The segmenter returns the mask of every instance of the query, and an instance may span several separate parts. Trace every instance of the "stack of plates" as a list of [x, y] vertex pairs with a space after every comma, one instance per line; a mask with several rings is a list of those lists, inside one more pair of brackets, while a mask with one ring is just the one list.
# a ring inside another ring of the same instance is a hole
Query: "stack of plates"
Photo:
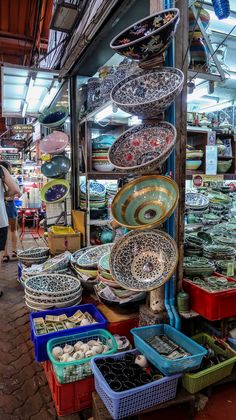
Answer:
[[193, 193], [189, 192], [190, 193], [186, 193], [185, 198], [185, 202], [186, 208], [191, 208], [189, 209], [203, 211], [207, 209], [209, 204], [209, 199], [205, 195], [197, 193]]
[[41, 264], [45, 262], [49, 257], [49, 248], [47, 247], [38, 247], [36, 248], [30, 248], [26, 250], [20, 251], [18, 251], [17, 256], [19, 261], [26, 266], [30, 266], [33, 264]]
[[204, 214], [202, 220], [203, 225], [214, 225], [219, 223], [221, 219], [221, 217], [213, 213], [207, 213], [209, 214]]
[[221, 260], [226, 260], [235, 259], [236, 251], [233, 247], [221, 244], [214, 244], [212, 245], [208, 245], [204, 246], [203, 251], [204, 258], [205, 257], [210, 259]]
[[185, 246], [184, 248], [186, 257], [187, 256], [192, 256], [197, 255], [201, 256], [202, 255], [203, 247], [203, 240], [196, 235], [191, 234], [187, 234], [185, 238]]
[[[89, 197], [90, 209], [95, 210], [104, 210], [106, 207], [106, 189], [104, 185], [95, 181], [90, 181], [89, 188]], [[80, 207], [82, 210], [86, 210], [86, 196], [87, 192], [85, 183], [82, 183], [80, 187]]]
[[94, 170], [101, 172], [111, 172], [114, 168], [113, 163], [112, 165], [108, 159], [108, 153], [109, 149], [115, 140], [115, 137], [111, 135], [100, 135], [100, 136], [93, 139], [92, 142], [92, 165]]
[[113, 199], [116, 194], [118, 190], [118, 188], [117, 183], [111, 183], [106, 185], [106, 196], [108, 200], [111, 199]]
[[206, 258], [197, 256], [196, 257], [190, 256], [188, 257], [184, 257], [184, 265], [183, 263], [184, 273], [187, 278], [188, 278], [200, 276], [204, 277], [209, 276], [215, 271], [215, 267], [214, 262]]
[[101, 257], [98, 264], [98, 271], [97, 278], [98, 282], [101, 282], [106, 285], [112, 288], [120, 288], [120, 286], [113, 277], [110, 271], [110, 252]]
[[29, 278], [25, 283], [25, 296], [26, 304], [28, 308], [34, 311], [40, 311], [45, 309], [65, 307], [77, 305], [81, 302], [82, 296], [82, 290], [80, 281], [76, 278], [68, 275], [56, 274], [42, 274]]

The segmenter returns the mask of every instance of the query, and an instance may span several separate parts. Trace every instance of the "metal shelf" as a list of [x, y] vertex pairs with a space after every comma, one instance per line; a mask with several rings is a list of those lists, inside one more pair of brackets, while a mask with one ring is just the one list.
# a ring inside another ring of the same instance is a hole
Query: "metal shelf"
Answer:
[[90, 219], [89, 223], [90, 225], [99, 226], [105, 226], [110, 224], [111, 222], [111, 220], [109, 219], [103, 219], [105, 220], [99, 219]]

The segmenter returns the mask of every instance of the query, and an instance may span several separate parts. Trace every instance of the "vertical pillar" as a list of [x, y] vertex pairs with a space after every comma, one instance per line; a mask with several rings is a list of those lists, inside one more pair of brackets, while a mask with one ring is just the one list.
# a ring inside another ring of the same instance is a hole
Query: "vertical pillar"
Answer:
[[161, 10], [163, 10], [163, 0], [150, 0], [150, 14], [153, 14]]

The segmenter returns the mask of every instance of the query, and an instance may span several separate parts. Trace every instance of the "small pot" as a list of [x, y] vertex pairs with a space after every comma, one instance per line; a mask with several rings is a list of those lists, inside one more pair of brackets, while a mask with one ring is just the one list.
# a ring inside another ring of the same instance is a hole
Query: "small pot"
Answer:
[[152, 377], [148, 374], [144, 372], [140, 374], [140, 383], [144, 385], [145, 384], [150, 383], [152, 381]]
[[104, 375], [105, 380], [108, 382], [109, 385], [110, 383], [111, 382], [116, 380], [116, 375], [113, 373], [108, 373]]
[[101, 372], [104, 376], [108, 374], [112, 373], [111, 369], [110, 367], [106, 365], [103, 365], [99, 368]]
[[115, 362], [117, 363], [113, 363], [112, 367], [112, 371], [117, 373], [117, 374], [123, 371], [124, 365], [124, 364], [120, 362]]
[[109, 384], [113, 391], [118, 392], [120, 392], [122, 389], [122, 383], [120, 381], [116, 380], [112, 381], [111, 380], [110, 384]]

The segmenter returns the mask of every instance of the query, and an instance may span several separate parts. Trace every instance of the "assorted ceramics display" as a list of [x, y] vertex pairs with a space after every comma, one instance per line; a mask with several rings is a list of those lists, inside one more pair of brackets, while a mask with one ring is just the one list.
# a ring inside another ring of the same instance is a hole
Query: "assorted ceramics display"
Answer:
[[121, 225], [131, 229], [153, 228], [164, 222], [174, 211], [178, 202], [179, 194], [178, 185], [169, 177], [158, 175], [146, 175], [130, 182], [123, 187], [122, 187], [113, 200], [112, 205], [112, 214], [114, 219]]
[[157, 55], [161, 55], [166, 50], [173, 38], [179, 22], [179, 9], [167, 9], [147, 17], [137, 22], [124, 30], [111, 41], [110, 46], [115, 52], [138, 61], [143, 60], [147, 60]]
[[131, 128], [118, 137], [109, 150], [109, 161], [113, 164], [116, 169], [135, 172], [149, 172], [162, 165], [165, 160], [169, 157], [174, 148], [176, 140], [176, 130], [174, 126], [166, 122], [161, 122], [153, 124], [142, 124]]

